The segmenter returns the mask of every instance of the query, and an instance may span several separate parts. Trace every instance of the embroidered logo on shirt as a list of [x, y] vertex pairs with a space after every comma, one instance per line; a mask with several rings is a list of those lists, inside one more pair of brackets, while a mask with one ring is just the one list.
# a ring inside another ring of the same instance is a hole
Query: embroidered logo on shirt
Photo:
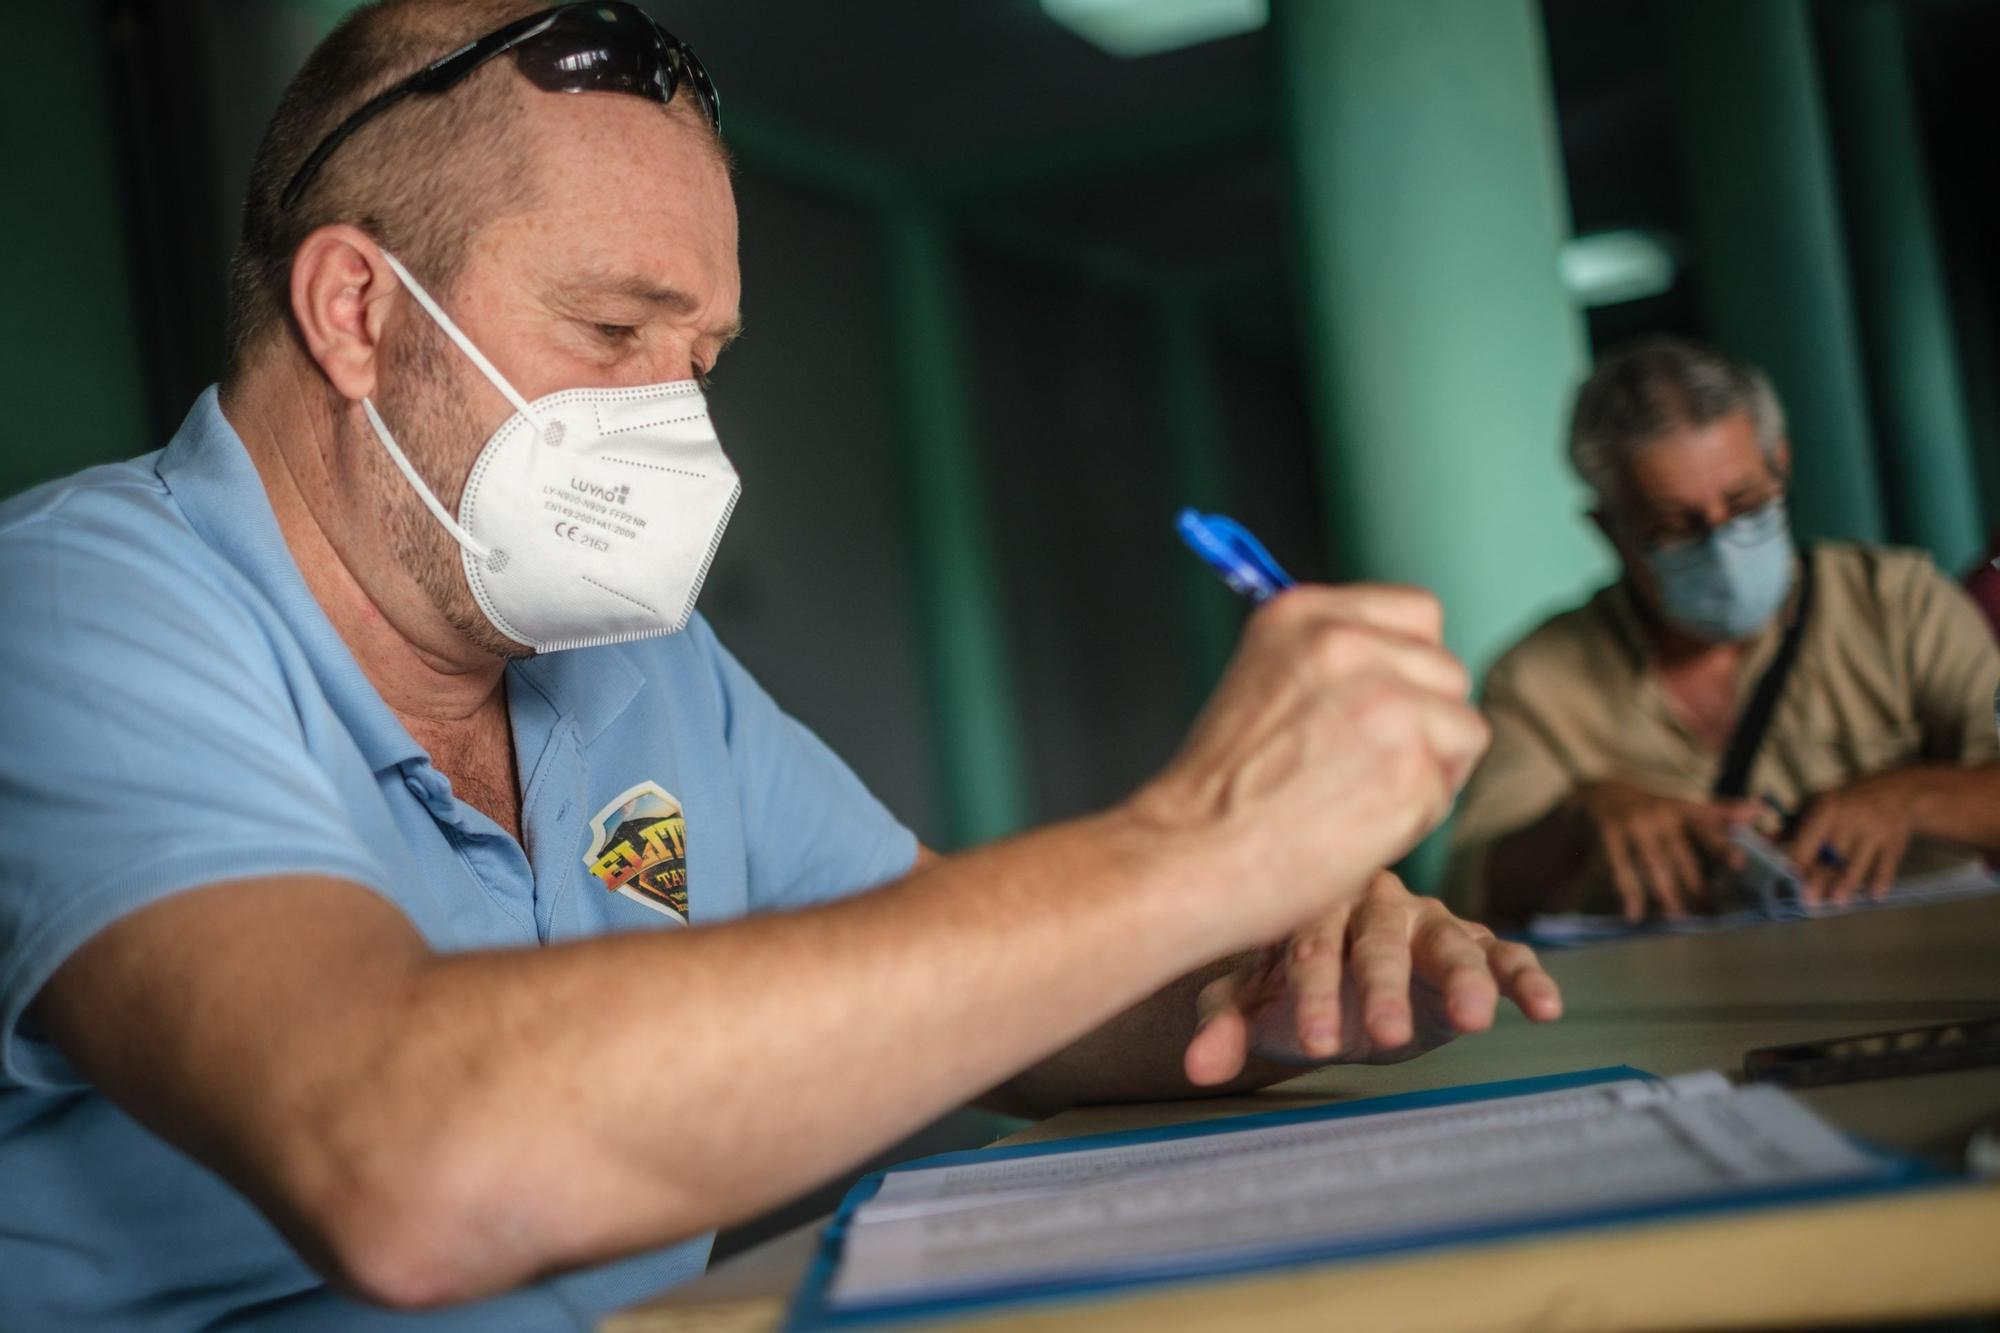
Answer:
[[688, 917], [685, 820], [680, 802], [656, 783], [649, 781], [634, 785], [607, 804], [591, 820], [592, 839], [582, 861], [605, 888], [686, 924]]

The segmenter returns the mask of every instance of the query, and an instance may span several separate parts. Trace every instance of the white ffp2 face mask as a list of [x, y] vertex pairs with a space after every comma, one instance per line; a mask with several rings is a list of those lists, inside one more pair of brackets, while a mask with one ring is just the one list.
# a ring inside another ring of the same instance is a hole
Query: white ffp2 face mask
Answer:
[[738, 475], [719, 445], [699, 386], [693, 380], [627, 388], [565, 390], [526, 402], [393, 255], [383, 257], [423, 309], [516, 409], [487, 442], [471, 467], [454, 521], [410, 463], [369, 398], [362, 406], [381, 443], [435, 517], [458, 543], [469, 588], [487, 620], [502, 634], [541, 653], [675, 633], [685, 627], [740, 490]]

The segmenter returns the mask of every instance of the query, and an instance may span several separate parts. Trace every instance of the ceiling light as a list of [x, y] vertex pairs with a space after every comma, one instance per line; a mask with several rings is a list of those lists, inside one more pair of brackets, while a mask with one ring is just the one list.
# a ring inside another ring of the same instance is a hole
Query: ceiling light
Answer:
[[1657, 233], [1633, 229], [1622, 229], [1580, 236], [1563, 245], [1560, 256], [1561, 279], [1574, 299], [1586, 309], [1638, 300], [1662, 294], [1673, 287], [1679, 265], [1669, 240]]
[[1269, 0], [1040, 0], [1043, 11], [1052, 19], [1112, 55], [1124, 58], [1139, 57], [1190, 46], [1261, 29], [1269, 20]]

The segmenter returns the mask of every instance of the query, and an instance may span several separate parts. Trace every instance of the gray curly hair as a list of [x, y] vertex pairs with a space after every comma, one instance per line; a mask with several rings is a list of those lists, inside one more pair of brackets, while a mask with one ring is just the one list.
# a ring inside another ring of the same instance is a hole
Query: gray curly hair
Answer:
[[1786, 430], [1784, 412], [1766, 375], [1755, 366], [1692, 340], [1657, 336], [1619, 349], [1604, 357], [1576, 395], [1567, 451], [1573, 468], [1601, 501], [1616, 502], [1621, 483], [1622, 460], [1677, 428], [1700, 427], [1740, 411], [1749, 413], [1766, 460], [1774, 467]]

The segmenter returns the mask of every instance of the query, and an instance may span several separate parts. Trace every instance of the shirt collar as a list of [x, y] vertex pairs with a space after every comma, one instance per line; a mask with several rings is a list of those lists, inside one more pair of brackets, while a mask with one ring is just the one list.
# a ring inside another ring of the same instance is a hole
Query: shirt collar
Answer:
[[540, 694], [559, 719], [574, 718], [580, 744], [589, 745], [636, 700], [644, 680], [643, 673], [629, 659], [625, 645], [610, 645], [592, 648], [578, 648], [540, 655], [512, 663], [509, 671]]
[[212, 386], [202, 393], [156, 464], [156, 470], [198, 536], [248, 580], [269, 602], [303, 651], [328, 700], [376, 773], [426, 755], [380, 696], [307, 587], [280, 530], [261, 479], [242, 442], [220, 408], [217, 388]]

